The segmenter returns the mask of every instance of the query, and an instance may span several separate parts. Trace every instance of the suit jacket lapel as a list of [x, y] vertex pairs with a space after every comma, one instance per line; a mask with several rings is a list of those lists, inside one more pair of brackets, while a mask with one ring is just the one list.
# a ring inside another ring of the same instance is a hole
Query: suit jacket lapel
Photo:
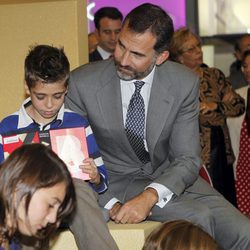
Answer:
[[[129, 153], [133, 153], [137, 160], [135, 153], [130, 145], [128, 140], [124, 129], [121, 96], [120, 83], [119, 79], [116, 74], [111, 75], [109, 79], [104, 80], [100, 89], [97, 93], [97, 101], [100, 109], [100, 113], [102, 116], [105, 123], [105, 127], [109, 130], [111, 136], [120, 138], [120, 145], [123, 149], [126, 148], [129, 150]], [[150, 98], [148, 107], [148, 111], [146, 125], [146, 137], [149, 150], [152, 155], [158, 139], [163, 129], [167, 119], [169, 113], [173, 104], [174, 100], [173, 96], [169, 95], [168, 90], [170, 83], [168, 84], [165, 82], [169, 80], [165, 78], [163, 82], [157, 73], [157, 69], [156, 69], [154, 78], [151, 90]]]
[[157, 71], [157, 67], [156, 69], [152, 86], [148, 108], [147, 119], [146, 124], [146, 135], [148, 147], [151, 154], [153, 154], [153, 152], [159, 137], [166, 123], [166, 121], [174, 101], [174, 97], [169, 94], [168, 89], [170, 85], [166, 83], [168, 80], [165, 75], [164, 81], [158, 76]]
[[116, 138], [120, 138], [120, 145], [123, 149], [131, 147], [128, 141], [125, 131], [123, 121], [123, 114], [121, 96], [120, 83], [119, 79], [115, 73], [111, 78], [104, 82], [101, 88], [97, 94], [97, 99], [100, 110], [100, 114], [102, 115], [105, 122], [105, 126], [109, 131], [111, 136]]

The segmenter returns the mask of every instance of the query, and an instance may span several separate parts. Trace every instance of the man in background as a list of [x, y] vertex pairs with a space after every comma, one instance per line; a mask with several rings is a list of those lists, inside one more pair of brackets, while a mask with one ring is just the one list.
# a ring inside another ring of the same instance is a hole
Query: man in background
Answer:
[[96, 12], [94, 16], [94, 21], [96, 30], [95, 31], [96, 37], [97, 35], [98, 44], [97, 48], [91, 53], [89, 55], [89, 60], [90, 62], [102, 60], [107, 59], [112, 56], [117, 42], [118, 36], [120, 32], [122, 24], [123, 16], [122, 14], [117, 8], [113, 7], [103, 7]]
[[230, 72], [229, 79], [234, 89], [236, 89], [247, 85], [247, 83], [242, 72], [241, 68], [241, 64], [242, 56], [246, 50], [250, 49], [250, 34], [245, 34], [247, 35], [243, 35], [240, 39], [238, 39], [235, 45], [235, 50], [234, 54], [236, 58], [236, 60], [231, 64], [230, 68]]

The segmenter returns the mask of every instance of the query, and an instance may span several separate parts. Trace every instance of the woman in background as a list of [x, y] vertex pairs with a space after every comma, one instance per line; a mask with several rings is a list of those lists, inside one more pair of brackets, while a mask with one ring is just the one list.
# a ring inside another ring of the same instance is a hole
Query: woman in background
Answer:
[[241, 115], [244, 111], [244, 101], [233, 89], [231, 85], [220, 70], [216, 68], [203, 67], [203, 57], [200, 38], [193, 33], [187, 28], [181, 28], [174, 33], [170, 48], [170, 55], [173, 60], [177, 62], [185, 65], [191, 69], [200, 79], [200, 113], [199, 117], [200, 129], [201, 155], [202, 160], [210, 175], [213, 183], [214, 188], [218, 190], [222, 195], [234, 205], [237, 206], [236, 199], [235, 186], [233, 172], [233, 167], [234, 157], [231, 145], [228, 129], [226, 122], [226, 117], [233, 117]]
[[34, 237], [41, 241], [44, 239], [48, 239], [60, 224], [61, 220], [70, 214], [73, 210], [75, 206], [75, 192], [70, 175], [63, 161], [58, 158], [58, 156], [47, 147], [41, 144], [24, 145], [17, 149], [1, 164], [0, 171], [0, 249], [19, 249], [18, 239], [19, 234]]
[[214, 239], [200, 227], [190, 222], [183, 220], [174, 220], [176, 221], [171, 221], [164, 223], [157, 228], [148, 236], [142, 249], [143, 250], [219, 250], [218, 246]]
[[241, 95], [244, 99], [246, 104], [246, 112], [242, 115], [236, 118], [230, 118], [227, 120], [232, 144], [236, 159], [234, 166], [235, 168], [236, 188], [236, 192], [238, 207], [241, 212], [246, 215], [250, 217], [250, 87], [249, 89], [250, 81], [250, 49], [244, 52], [242, 59], [242, 67], [241, 67], [244, 77], [249, 85], [236, 90], [237, 93]]

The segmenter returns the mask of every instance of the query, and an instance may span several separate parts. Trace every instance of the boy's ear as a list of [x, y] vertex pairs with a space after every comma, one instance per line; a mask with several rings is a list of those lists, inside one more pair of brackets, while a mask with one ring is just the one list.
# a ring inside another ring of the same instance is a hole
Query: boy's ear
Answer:
[[30, 95], [30, 91], [28, 86], [26, 82], [25, 81], [25, 85], [24, 88], [25, 86], [25, 91], [26, 95]]

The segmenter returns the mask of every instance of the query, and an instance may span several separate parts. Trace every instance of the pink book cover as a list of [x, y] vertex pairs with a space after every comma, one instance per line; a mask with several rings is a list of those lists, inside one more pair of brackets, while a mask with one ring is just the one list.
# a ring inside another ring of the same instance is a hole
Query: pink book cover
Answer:
[[78, 166], [82, 164], [83, 160], [89, 157], [87, 145], [85, 129], [81, 127], [77, 128], [71, 128], [51, 130], [49, 131], [50, 135], [51, 147], [52, 149], [66, 164], [72, 177], [85, 180], [89, 180], [90, 178], [88, 174], [82, 172], [82, 170]]

